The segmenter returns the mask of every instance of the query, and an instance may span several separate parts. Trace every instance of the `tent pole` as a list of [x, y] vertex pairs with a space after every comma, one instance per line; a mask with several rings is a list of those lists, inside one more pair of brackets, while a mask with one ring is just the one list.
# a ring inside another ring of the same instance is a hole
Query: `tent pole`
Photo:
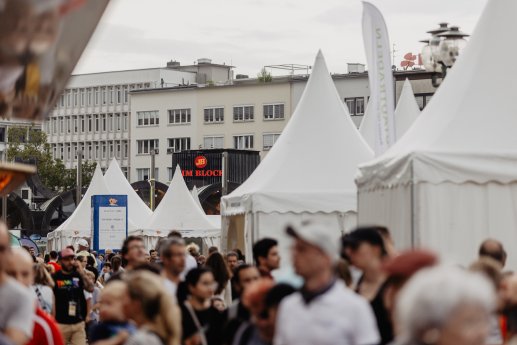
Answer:
[[410, 189], [411, 197], [410, 195], [411, 218], [410, 223], [411, 221], [411, 247], [415, 247], [416, 243], [415, 242], [415, 211], [415, 191], [414, 174], [413, 159], [411, 162], [411, 176]]

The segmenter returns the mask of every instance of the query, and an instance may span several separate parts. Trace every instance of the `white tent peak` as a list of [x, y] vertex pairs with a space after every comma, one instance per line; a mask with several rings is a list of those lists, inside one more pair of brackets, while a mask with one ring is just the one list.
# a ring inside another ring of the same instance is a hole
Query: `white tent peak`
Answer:
[[[517, 11], [517, 0], [490, 0], [487, 5], [465, 49], [449, 72], [433, 98], [406, 134], [383, 155], [361, 168], [364, 177], [357, 182], [362, 183], [369, 179], [368, 167], [378, 170], [383, 166], [389, 166], [382, 171], [385, 176], [401, 176], [401, 169], [408, 170], [410, 165], [404, 162], [408, 156], [419, 155], [418, 161], [433, 161], [438, 169], [424, 169], [422, 179], [429, 178], [431, 182], [449, 181], [462, 182], [467, 180], [483, 183], [490, 181], [508, 182], [516, 180], [517, 172], [517, 137], [514, 132], [517, 127], [517, 104], [514, 100], [517, 89], [517, 64], [509, 64], [503, 69], [494, 70], [493, 65], [494, 51], [500, 56], [517, 56], [517, 46], [496, 38], [503, 32], [517, 32], [517, 22], [513, 16]], [[498, 167], [494, 166], [494, 157], [498, 157]], [[386, 184], [393, 182], [383, 178]], [[502, 155], [510, 159], [503, 159]]]
[[135, 226], [142, 228], [147, 225], [153, 212], [149, 208], [131, 186], [124, 175], [116, 159], [113, 158], [104, 176], [107, 186], [111, 194], [116, 194], [127, 195], [128, 207], [128, 217]]
[[397, 105], [395, 112], [395, 120], [397, 140], [401, 138], [403, 135], [411, 126], [420, 114], [420, 109], [416, 101], [412, 87], [410, 82], [406, 77]]
[[199, 198], [199, 193], [197, 187], [194, 185], [191, 191], [192, 196], [194, 199], [197, 205], [204, 211]]
[[194, 231], [198, 230], [202, 231], [219, 230], [208, 219], [205, 213], [199, 208], [187, 187], [182, 175], [179, 165], [176, 168], [173, 178], [168, 189], [160, 203], [154, 212], [150, 222], [147, 228], [157, 231], [165, 232], [175, 230], [181, 231], [186, 230]]
[[[247, 199], [254, 211], [273, 212], [296, 212], [300, 211], [315, 212], [344, 212], [355, 209], [356, 202], [354, 178], [358, 164], [367, 161], [373, 157], [373, 153], [357, 130], [343, 102], [339, 96], [328, 70], [322, 53], [318, 52], [311, 74], [301, 98], [291, 118], [276, 143], [254, 172], [242, 185], [229, 195], [223, 198], [223, 203], [229, 206], [238, 200], [242, 202]], [[227, 212], [239, 212], [226, 207]]]

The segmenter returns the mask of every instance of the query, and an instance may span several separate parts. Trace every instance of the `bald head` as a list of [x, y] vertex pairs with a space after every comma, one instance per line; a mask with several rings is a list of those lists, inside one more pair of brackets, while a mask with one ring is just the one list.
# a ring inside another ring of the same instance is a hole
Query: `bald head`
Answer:
[[7, 260], [8, 264], [6, 268], [6, 273], [10, 276], [15, 279], [20, 283], [28, 287], [30, 287], [33, 283], [33, 260], [29, 253], [23, 248], [13, 248], [11, 254]]
[[506, 252], [503, 247], [502, 243], [494, 239], [488, 239], [483, 241], [479, 249], [479, 254], [480, 258], [484, 257], [488, 257], [493, 259], [497, 261], [503, 268], [506, 261]]

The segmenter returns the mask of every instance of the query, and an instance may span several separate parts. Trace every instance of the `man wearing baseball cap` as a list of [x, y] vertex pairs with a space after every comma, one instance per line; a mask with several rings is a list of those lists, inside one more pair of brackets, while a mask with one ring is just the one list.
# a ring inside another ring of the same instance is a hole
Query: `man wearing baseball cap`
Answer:
[[88, 277], [79, 262], [75, 260], [75, 255], [72, 249], [66, 248], [60, 252], [61, 264], [62, 269], [53, 275], [55, 285], [53, 290], [55, 298], [55, 316], [56, 320], [59, 324], [65, 343], [75, 345], [84, 345], [86, 342], [85, 323], [86, 315], [86, 301], [84, 291], [93, 292], [94, 284]]
[[298, 227], [287, 227], [287, 234], [294, 239], [292, 250], [292, 260], [295, 271], [304, 279], [304, 285], [300, 291], [286, 298], [279, 308], [274, 345], [302, 345], [306, 344], [331, 345], [369, 345], [378, 344], [380, 340], [374, 316], [371, 308], [367, 301], [350, 290], [340, 281], [335, 279], [334, 266], [339, 258], [339, 233], [332, 227], [321, 223], [306, 221]]
[[77, 243], [78, 247], [77, 254], [77, 256], [84, 256], [85, 258], [89, 256], [91, 256], [95, 259], [94, 262], [94, 267], [97, 268], [97, 263], [96, 259], [94, 255], [90, 253], [88, 241], [84, 239], [80, 239]]

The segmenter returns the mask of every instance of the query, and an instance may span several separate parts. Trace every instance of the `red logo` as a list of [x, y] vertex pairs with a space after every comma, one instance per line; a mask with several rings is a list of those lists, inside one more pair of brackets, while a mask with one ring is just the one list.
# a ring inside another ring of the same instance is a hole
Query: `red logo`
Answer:
[[207, 164], [207, 160], [205, 156], [197, 156], [194, 160], [194, 166], [195, 164], [196, 168], [201, 169], [205, 168]]

